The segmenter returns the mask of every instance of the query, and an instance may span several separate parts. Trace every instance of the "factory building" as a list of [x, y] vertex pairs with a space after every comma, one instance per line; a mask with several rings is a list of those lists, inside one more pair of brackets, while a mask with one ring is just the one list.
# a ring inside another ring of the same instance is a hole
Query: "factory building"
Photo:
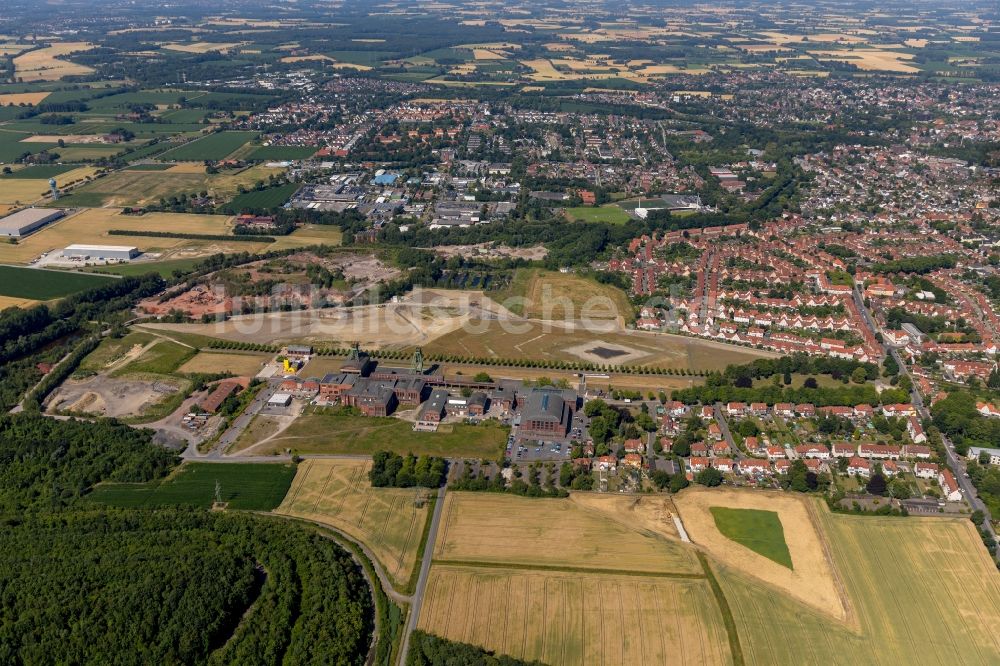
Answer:
[[128, 261], [137, 257], [140, 253], [137, 247], [131, 246], [92, 245], [84, 244], [75, 244], [67, 247], [62, 251], [62, 256], [68, 259], [109, 261], [107, 260]]
[[50, 209], [28, 208], [12, 214], [0, 219], [0, 237], [22, 238], [42, 227], [64, 216], [66, 212], [56, 209]]

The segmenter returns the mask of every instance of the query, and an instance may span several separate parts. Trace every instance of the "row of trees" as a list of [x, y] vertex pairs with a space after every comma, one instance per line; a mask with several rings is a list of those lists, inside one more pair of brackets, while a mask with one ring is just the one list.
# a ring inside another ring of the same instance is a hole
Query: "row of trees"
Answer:
[[425, 455], [419, 457], [412, 454], [401, 456], [391, 451], [379, 451], [373, 454], [373, 464], [369, 474], [371, 485], [375, 487], [394, 487], [403, 488], [417, 486], [432, 488], [440, 487], [445, 481], [447, 470], [447, 461], [443, 458]]

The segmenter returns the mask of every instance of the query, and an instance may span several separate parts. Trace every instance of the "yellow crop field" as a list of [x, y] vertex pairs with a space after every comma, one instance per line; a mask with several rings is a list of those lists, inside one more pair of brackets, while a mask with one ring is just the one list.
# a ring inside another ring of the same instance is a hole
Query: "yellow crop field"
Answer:
[[746, 663], [775, 665], [817, 663], [836, 665], [952, 664], [1000, 664], [1000, 572], [994, 567], [971, 522], [964, 518], [893, 518], [834, 515], [817, 501], [818, 525], [827, 542], [851, 607], [847, 622], [837, 622], [727, 566], [720, 567], [719, 579], [736, 621]]
[[65, 76], [89, 74], [94, 69], [59, 58], [75, 52], [90, 50], [94, 48], [93, 44], [86, 42], [64, 42], [16, 56], [13, 60], [17, 76], [25, 81], [56, 81]]
[[0, 106], [19, 105], [23, 104], [36, 105], [40, 103], [52, 93], [49, 92], [32, 92], [28, 93], [12, 93], [0, 94]]
[[529, 499], [515, 496], [453, 492], [447, 495], [434, 553], [435, 562], [460, 564], [470, 562], [516, 565], [612, 569], [633, 572], [699, 574], [701, 569], [692, 552], [677, 541], [648, 530], [638, 531], [634, 528], [609, 519], [606, 513], [597, 511], [568, 499]]
[[905, 62], [913, 58], [912, 54], [876, 49], [853, 49], [848, 51], [834, 50], [826, 50], [808, 51], [819, 60], [834, 60], [854, 64], [863, 71], [885, 71], [901, 73], [918, 73], [920, 69]]
[[371, 461], [311, 459], [301, 463], [295, 478], [283, 503], [276, 509], [277, 513], [316, 521], [340, 530], [368, 546], [397, 586], [401, 587], [407, 584], [416, 565], [419, 547], [429, 513], [429, 502], [416, 502], [417, 498], [428, 492], [420, 489], [372, 488], [368, 478]]
[[7, 296], [0, 295], [0, 310], [12, 307], [29, 307], [36, 304], [38, 301]]
[[24, 205], [33, 203], [43, 198], [51, 190], [46, 179], [17, 179], [11, 178], [4, 180], [0, 188], [0, 203], [9, 204], [19, 204]]
[[187, 361], [178, 369], [178, 373], [199, 373], [216, 374], [222, 372], [230, 372], [237, 376], [252, 376], [257, 374], [263, 365], [270, 357], [265, 355], [240, 353], [200, 352]]
[[623, 576], [609, 573], [592, 574], [433, 565], [418, 627], [452, 640], [481, 645], [496, 652], [558, 666], [602, 664], [730, 664], [731, 658], [722, 616], [706, 580]]
[[[176, 238], [161, 238], [130, 236], [111, 236], [106, 233], [111, 229], [152, 230], [157, 231], [170, 230], [182, 233], [217, 234], [227, 233], [229, 218], [225, 216], [165, 213], [151, 213], [141, 216], [123, 216], [119, 209], [109, 208], [95, 209], [86, 209], [49, 225], [21, 240], [16, 245], [0, 244], [0, 262], [26, 263], [43, 253], [75, 243], [93, 244], [136, 245], [143, 251], [157, 251], [168, 250], [184, 246], [194, 246], [199, 242]], [[251, 251], [260, 244], [233, 242], [233, 246]]]

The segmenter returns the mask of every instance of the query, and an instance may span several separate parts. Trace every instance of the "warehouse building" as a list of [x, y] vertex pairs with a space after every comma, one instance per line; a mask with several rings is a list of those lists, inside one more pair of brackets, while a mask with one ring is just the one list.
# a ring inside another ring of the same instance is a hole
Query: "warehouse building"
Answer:
[[28, 208], [0, 219], [0, 236], [12, 238], [22, 238], [42, 227], [64, 216], [66, 212], [56, 209], [48, 209]]
[[62, 256], [68, 259], [109, 261], [107, 260], [128, 261], [137, 257], [140, 253], [137, 247], [131, 246], [92, 245], [84, 244], [75, 244], [67, 247], [62, 251]]

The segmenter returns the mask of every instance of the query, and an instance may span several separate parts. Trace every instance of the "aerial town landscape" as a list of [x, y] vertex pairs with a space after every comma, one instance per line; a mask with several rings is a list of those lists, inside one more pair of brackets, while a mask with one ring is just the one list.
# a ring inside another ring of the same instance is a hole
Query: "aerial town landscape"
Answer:
[[695, 665], [1000, 664], [1000, 11], [995, 1], [735, 0], [723, 3], [451, 0], [142, 3], [11, 0], [0, 14], [0, 663], [19, 664]]

